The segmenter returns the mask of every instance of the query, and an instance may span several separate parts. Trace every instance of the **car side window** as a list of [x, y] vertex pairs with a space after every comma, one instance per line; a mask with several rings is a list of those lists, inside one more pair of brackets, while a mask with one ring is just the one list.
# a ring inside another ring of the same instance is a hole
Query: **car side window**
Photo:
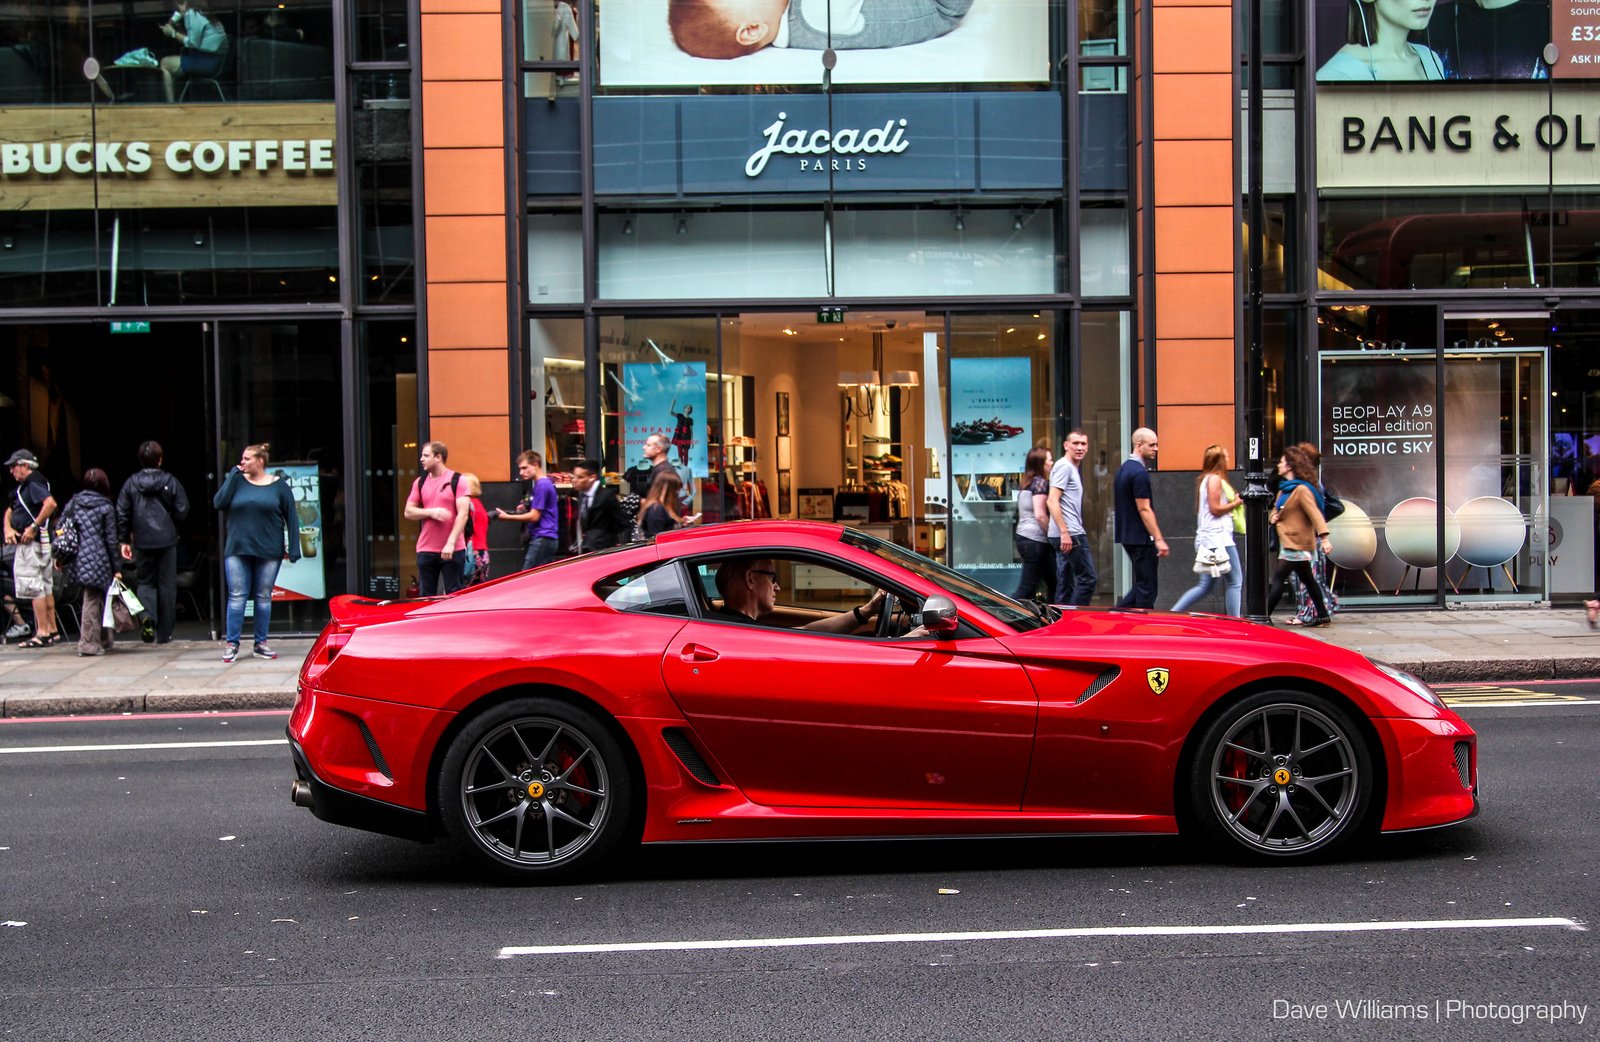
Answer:
[[[873, 616], [858, 622], [844, 620], [853, 610], [871, 605], [879, 589], [875, 583], [843, 569], [815, 559], [774, 557], [769, 559], [776, 588], [772, 594], [770, 608], [753, 621], [729, 609], [718, 590], [715, 579], [726, 558], [704, 559], [691, 564], [691, 585], [699, 595], [701, 615], [714, 622], [738, 622], [788, 629], [812, 629], [820, 633], [871, 637], [882, 635], [881, 620]], [[900, 635], [911, 627], [897, 619], [901, 629], [889, 635]], [[892, 596], [887, 603], [899, 603]], [[837, 626], [828, 623], [837, 619]]]
[[595, 593], [611, 608], [620, 612], [680, 616], [689, 616], [688, 603], [676, 568], [669, 562], [656, 562], [644, 568], [636, 569], [606, 578], [595, 586]]

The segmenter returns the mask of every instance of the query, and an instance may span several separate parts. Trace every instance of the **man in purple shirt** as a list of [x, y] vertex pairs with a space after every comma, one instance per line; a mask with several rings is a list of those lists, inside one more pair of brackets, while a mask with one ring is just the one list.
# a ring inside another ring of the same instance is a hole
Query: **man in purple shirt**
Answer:
[[558, 521], [557, 494], [553, 481], [544, 474], [542, 455], [529, 449], [517, 457], [518, 477], [530, 483], [528, 494], [519, 512], [511, 513], [497, 507], [494, 518], [525, 523], [528, 541], [522, 566], [524, 570], [536, 567], [554, 560], [558, 551]]

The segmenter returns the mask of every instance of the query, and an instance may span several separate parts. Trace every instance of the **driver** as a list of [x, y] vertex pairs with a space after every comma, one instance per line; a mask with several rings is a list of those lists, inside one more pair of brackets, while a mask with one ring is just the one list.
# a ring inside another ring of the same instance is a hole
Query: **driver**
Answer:
[[[761, 624], [761, 620], [774, 611], [779, 584], [773, 560], [765, 558], [738, 557], [727, 560], [719, 566], [715, 579], [716, 585], [723, 602], [722, 607], [710, 610], [709, 617], [717, 620]], [[866, 604], [812, 622], [797, 628], [814, 631], [846, 634], [852, 633], [881, 613], [886, 595], [880, 588]]]

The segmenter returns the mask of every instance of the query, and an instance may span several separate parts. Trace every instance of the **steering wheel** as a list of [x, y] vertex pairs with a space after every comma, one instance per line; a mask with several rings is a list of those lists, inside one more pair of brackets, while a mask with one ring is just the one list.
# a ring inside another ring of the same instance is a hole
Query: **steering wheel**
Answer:
[[894, 638], [902, 636], [911, 630], [918, 622], [913, 612], [900, 597], [886, 591], [886, 597], [880, 613], [877, 635], [882, 638]]

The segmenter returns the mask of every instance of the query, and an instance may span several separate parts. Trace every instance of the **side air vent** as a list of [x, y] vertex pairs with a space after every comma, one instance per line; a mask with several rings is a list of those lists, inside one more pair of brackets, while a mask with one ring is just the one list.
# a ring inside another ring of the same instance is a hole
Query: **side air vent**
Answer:
[[1464, 788], [1471, 789], [1470, 742], [1456, 742], [1454, 746], [1454, 759], [1460, 782]]
[[363, 720], [357, 718], [356, 722], [375, 766], [386, 778], [392, 781], [394, 776], [372, 734]]
[[1076, 700], [1075, 705], [1081, 705], [1091, 697], [1106, 687], [1120, 675], [1120, 668], [1112, 665], [1102, 672], [1083, 692]]
[[717, 786], [722, 783], [689, 739], [687, 732], [680, 728], [668, 728], [663, 733], [663, 738], [668, 747], [695, 779], [707, 785]]

